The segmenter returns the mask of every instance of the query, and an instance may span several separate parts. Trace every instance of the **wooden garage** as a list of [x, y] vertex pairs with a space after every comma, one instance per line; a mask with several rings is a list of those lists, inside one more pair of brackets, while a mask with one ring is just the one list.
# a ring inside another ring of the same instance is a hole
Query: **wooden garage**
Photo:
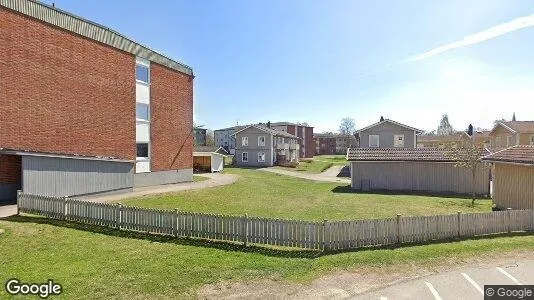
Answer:
[[534, 209], [534, 146], [518, 145], [494, 153], [483, 158], [483, 160], [494, 164], [493, 195], [493, 201], [496, 206], [501, 209], [505, 209], [509, 208], [516, 209]]
[[224, 168], [224, 162], [225, 158], [228, 154], [225, 149], [221, 147], [216, 147], [203, 146], [199, 147], [195, 147], [195, 151], [193, 153], [193, 169], [198, 172], [221, 172]]
[[[446, 150], [426, 148], [417, 149], [409, 148], [350, 148], [347, 153], [347, 159], [350, 163], [351, 169], [351, 185], [352, 189], [363, 191], [388, 191], [417, 193], [471, 195], [473, 188], [473, 181], [471, 171], [467, 169], [454, 166], [456, 162], [447, 154]], [[475, 178], [475, 193], [480, 196], [489, 196], [489, 168], [480, 168]]]

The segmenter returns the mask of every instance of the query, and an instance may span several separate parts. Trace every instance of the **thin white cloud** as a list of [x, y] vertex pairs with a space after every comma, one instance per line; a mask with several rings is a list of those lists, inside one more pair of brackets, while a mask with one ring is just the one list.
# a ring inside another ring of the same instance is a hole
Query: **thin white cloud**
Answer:
[[483, 42], [500, 36], [512, 32], [525, 28], [532, 27], [534, 26], [534, 14], [529, 16], [521, 17], [514, 19], [511, 21], [494, 26], [477, 33], [464, 37], [462, 40], [443, 45], [409, 59], [406, 61], [418, 61], [437, 55], [450, 50]]

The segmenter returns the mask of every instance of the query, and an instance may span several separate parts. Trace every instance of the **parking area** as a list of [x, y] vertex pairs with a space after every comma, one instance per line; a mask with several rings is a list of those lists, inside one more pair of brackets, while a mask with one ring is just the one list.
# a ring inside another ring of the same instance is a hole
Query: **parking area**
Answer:
[[501, 265], [488, 268], [470, 268], [433, 275], [410, 281], [397, 284], [356, 297], [353, 299], [378, 299], [382, 300], [395, 299], [484, 299], [484, 285], [523, 285], [534, 284], [534, 260], [529, 260]]

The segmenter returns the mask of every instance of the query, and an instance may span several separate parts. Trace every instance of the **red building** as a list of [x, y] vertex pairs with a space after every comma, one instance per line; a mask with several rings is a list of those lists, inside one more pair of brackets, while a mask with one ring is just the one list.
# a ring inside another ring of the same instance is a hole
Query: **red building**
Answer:
[[313, 138], [313, 127], [303, 124], [298, 124], [287, 122], [277, 122], [275, 123], [270, 123], [271, 128], [276, 130], [283, 131], [287, 132], [301, 138], [300, 143], [300, 151], [299, 158], [312, 158], [315, 153], [315, 146]]
[[0, 3], [0, 75], [0, 200], [12, 198], [16, 189], [22, 188], [25, 192], [59, 196], [65, 196], [98, 193], [113, 190], [121, 190], [139, 186], [192, 180], [193, 73], [191, 68], [147, 48], [107, 28], [42, 3], [25, 0], [14, 0]]

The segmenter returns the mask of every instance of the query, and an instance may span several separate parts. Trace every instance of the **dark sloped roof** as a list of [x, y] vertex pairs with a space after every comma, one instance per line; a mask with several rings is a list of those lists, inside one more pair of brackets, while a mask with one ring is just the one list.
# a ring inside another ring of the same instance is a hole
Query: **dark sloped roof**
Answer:
[[306, 125], [300, 124], [289, 122], [273, 122], [272, 121], [271, 126], [295, 126], [293, 125], [304, 127], [310, 127], [312, 128], [313, 126]]
[[[441, 162], [451, 162], [455, 161], [450, 154], [450, 150], [431, 148], [349, 148], [347, 154], [347, 160], [352, 161], [418, 161]], [[489, 152], [485, 150], [481, 150], [481, 157]]]
[[194, 152], [206, 152], [213, 153], [213, 152], [225, 155], [226, 155], [230, 154], [222, 147], [216, 146], [195, 146], [194, 148]]
[[[240, 130], [241, 131], [246, 129], [250, 127], [253, 127], [266, 132], [275, 136], [291, 138], [298, 139], [302, 139], [298, 137], [289, 133], [282, 131], [280, 131], [265, 127], [264, 125], [254, 124], [252, 125], [250, 125]], [[238, 133], [240, 131], [237, 131], [234, 135]]]
[[487, 161], [498, 162], [502, 162], [530, 164], [534, 165], [534, 145], [517, 145], [494, 153], [484, 157], [483, 160]]

